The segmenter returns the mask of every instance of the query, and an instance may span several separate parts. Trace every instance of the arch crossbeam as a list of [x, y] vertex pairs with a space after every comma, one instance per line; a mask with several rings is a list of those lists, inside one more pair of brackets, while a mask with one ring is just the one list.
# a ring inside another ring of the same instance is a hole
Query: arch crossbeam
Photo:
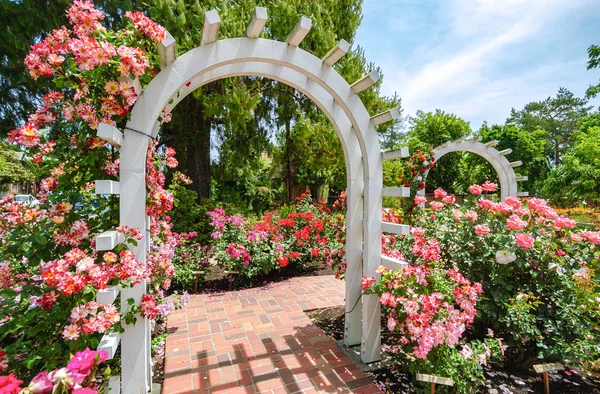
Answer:
[[[500, 185], [501, 201], [510, 196], [526, 195], [526, 192], [518, 192], [517, 182], [527, 180], [527, 177], [518, 177], [513, 169], [523, 164], [519, 161], [510, 163], [506, 156], [513, 152], [511, 148], [499, 151], [494, 147], [498, 144], [498, 140], [494, 140], [484, 143], [480, 142], [479, 139], [465, 140], [459, 140], [445, 143], [434, 149], [433, 156], [437, 162], [440, 158], [449, 153], [465, 151], [470, 152], [482, 157], [487, 160], [497, 173]], [[425, 196], [425, 188], [419, 191], [420, 196]], [[429, 170], [423, 176], [423, 180], [426, 180]]]

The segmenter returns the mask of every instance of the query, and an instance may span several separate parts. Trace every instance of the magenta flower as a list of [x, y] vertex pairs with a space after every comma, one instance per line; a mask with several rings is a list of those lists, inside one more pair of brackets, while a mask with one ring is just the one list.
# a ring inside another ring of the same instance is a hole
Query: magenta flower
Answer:
[[26, 389], [29, 393], [36, 394], [46, 394], [51, 392], [53, 388], [53, 384], [49, 375], [47, 371], [42, 371], [35, 376]]

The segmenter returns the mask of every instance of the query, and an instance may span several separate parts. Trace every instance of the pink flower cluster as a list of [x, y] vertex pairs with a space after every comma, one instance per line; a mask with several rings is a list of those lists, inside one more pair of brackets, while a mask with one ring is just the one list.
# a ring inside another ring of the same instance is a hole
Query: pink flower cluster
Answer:
[[89, 302], [75, 307], [71, 310], [70, 320], [70, 324], [65, 327], [63, 331], [63, 337], [68, 340], [77, 340], [81, 334], [106, 333], [112, 326], [120, 321], [120, 316], [119, 312], [115, 306], [111, 304], [100, 304], [96, 302]]
[[[445, 343], [452, 346], [457, 345], [466, 328], [472, 323], [476, 313], [475, 305], [479, 296], [482, 292], [482, 287], [479, 283], [472, 284], [459, 273], [453, 270], [439, 271], [428, 266], [417, 266], [407, 265], [401, 270], [394, 271], [384, 268], [377, 270], [383, 274], [381, 281], [377, 283], [373, 277], [364, 277], [361, 282], [362, 289], [367, 292], [375, 292], [380, 295], [380, 302], [386, 309], [386, 314], [388, 318], [388, 330], [402, 333], [401, 343], [418, 358], [425, 359], [429, 353], [434, 347]], [[451, 294], [444, 294], [440, 292], [431, 292], [427, 290], [433, 281], [446, 281], [453, 289]]]
[[107, 359], [108, 355], [105, 351], [94, 351], [87, 348], [85, 350], [76, 353], [71, 359], [67, 367], [58, 369], [51, 372], [43, 371], [37, 374], [31, 381], [27, 387], [22, 388], [23, 381], [16, 378], [12, 373], [6, 376], [0, 376], [0, 393], [5, 394], [17, 394], [21, 393], [40, 394], [48, 394], [52, 392], [66, 392], [74, 394], [99, 394], [95, 388], [91, 388], [87, 382], [89, 377], [94, 375], [99, 364], [103, 363]]
[[413, 245], [411, 250], [413, 254], [418, 256], [427, 261], [436, 261], [440, 259], [441, 248], [439, 242], [435, 238], [431, 238], [427, 239], [423, 237], [415, 237]]
[[143, 32], [147, 36], [151, 38], [158, 43], [162, 42], [165, 38], [166, 34], [166, 29], [162, 26], [156, 23], [142, 13], [140, 12], [133, 12], [127, 11], [124, 16], [129, 19], [133, 22], [137, 29]]
[[55, 288], [65, 296], [69, 296], [82, 292], [85, 287], [89, 285], [97, 289], [105, 289], [110, 281], [117, 278], [123, 281], [129, 281], [133, 284], [139, 283], [148, 276], [148, 268], [136, 260], [132, 251], [128, 250], [121, 251], [118, 257], [114, 252], [104, 252], [102, 264], [97, 264], [94, 256], [89, 256], [79, 248], [75, 248], [65, 254], [63, 259], [48, 262], [41, 265], [40, 270], [44, 284]]
[[[150, 66], [146, 53], [141, 48], [125, 45], [122, 40], [133, 33], [120, 34], [120, 42], [110, 42], [97, 32], [105, 30], [99, 22], [106, 17], [90, 1], [76, 0], [67, 11], [67, 17], [73, 26], [72, 31], [64, 26], [54, 30], [42, 40], [32, 46], [30, 52], [25, 59], [25, 65], [32, 78], [37, 80], [40, 76], [67, 79], [69, 84], [77, 86], [74, 95], [67, 98], [61, 93], [50, 91], [44, 98], [44, 106], [31, 115], [25, 124], [10, 132], [9, 141], [28, 147], [40, 145], [39, 129], [55, 121], [61, 111], [66, 121], [73, 121], [77, 117], [87, 123], [90, 128], [96, 129], [100, 122], [116, 125], [116, 119], [125, 117], [138, 96], [130, 82], [109, 80], [105, 83], [103, 95], [94, 96], [88, 84], [96, 77], [86, 73], [92, 72], [99, 67], [106, 69], [114, 68], [122, 77], [138, 77], [144, 75]], [[127, 12], [126, 16], [139, 31], [156, 41], [164, 39], [165, 29], [140, 13]], [[39, 163], [44, 154], [49, 153], [49, 146], [45, 146], [34, 157], [34, 161]], [[135, 42], [130, 37], [129, 44]]]
[[474, 195], [479, 195], [483, 193], [483, 192], [487, 192], [492, 193], [497, 191], [498, 187], [498, 185], [489, 181], [486, 181], [483, 185], [479, 185], [475, 184], [470, 186], [469, 189], [470, 193]]
[[233, 259], [237, 259], [241, 258], [244, 266], [248, 266], [251, 260], [251, 256], [245, 248], [243, 244], [237, 243], [230, 243], [225, 250], [231, 257]]

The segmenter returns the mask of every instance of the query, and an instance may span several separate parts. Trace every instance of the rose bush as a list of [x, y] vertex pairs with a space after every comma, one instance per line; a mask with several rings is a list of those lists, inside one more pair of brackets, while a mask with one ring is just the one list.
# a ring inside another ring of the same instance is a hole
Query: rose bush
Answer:
[[[172, 149], [149, 144], [146, 165], [147, 197], [147, 213], [150, 218], [148, 232], [118, 226], [118, 197], [99, 197], [92, 193], [95, 179], [115, 179], [119, 172], [119, 154], [96, 136], [95, 130], [100, 122], [123, 125], [138, 96], [135, 88], [138, 82], [144, 87], [159, 68], [155, 44], [164, 38], [165, 30], [140, 13], [125, 13], [127, 25], [115, 32], [100, 25], [105, 16], [88, 1], [76, 0], [66, 13], [71, 25], [54, 30], [32, 47], [24, 63], [33, 78], [50, 77], [56, 88], [43, 97], [43, 105], [19, 127], [9, 133], [9, 141], [20, 145], [45, 176], [40, 183], [38, 197], [43, 205], [32, 207], [17, 204], [9, 197], [0, 201], [0, 351], [3, 355], [0, 372], [14, 372], [19, 379], [28, 379], [41, 370], [52, 370], [67, 361], [69, 354], [88, 347], [96, 348], [103, 333], [123, 329], [121, 325], [137, 318], [131, 313], [123, 313], [128, 305], [102, 305], [95, 302], [97, 292], [111, 285], [130, 286], [146, 282], [148, 293], [139, 306], [128, 300], [132, 310], [150, 318], [165, 314], [172, 309], [173, 302], [164, 297], [174, 271], [172, 261], [177, 241], [167, 214], [173, 207], [173, 195], [165, 189], [165, 170], [178, 166]], [[99, 233], [115, 229], [123, 234], [125, 242], [111, 251], [95, 252], [95, 238]], [[137, 261], [126, 245], [142, 241], [145, 237], [152, 238], [145, 265]]]
[[496, 191], [497, 185], [487, 182], [482, 185], [471, 185], [472, 197], [462, 206], [454, 205], [452, 197], [442, 190], [435, 190], [437, 201], [415, 218], [409, 236], [396, 238], [387, 246], [392, 250], [396, 250], [412, 265], [428, 264], [433, 261], [440, 262], [448, 269], [455, 269], [472, 281], [480, 282], [483, 287], [475, 323], [479, 333], [491, 328], [504, 338], [510, 347], [507, 355], [512, 363], [527, 367], [537, 360], [558, 360], [570, 363], [581, 363], [597, 359], [600, 353], [598, 322], [600, 318], [597, 277], [599, 257], [600, 232], [578, 230], [574, 221], [558, 214], [544, 200], [533, 198], [523, 200], [512, 196], [501, 202], [494, 201], [486, 196]]
[[392, 357], [392, 361], [406, 366], [411, 373], [424, 373], [453, 378], [457, 392], [468, 392], [484, 381], [482, 365], [487, 365], [488, 359], [498, 359], [503, 351], [502, 340], [489, 338], [482, 341], [478, 340], [468, 341], [461, 339], [467, 328], [472, 324], [476, 314], [476, 303], [483, 290], [479, 283], [472, 283], [459, 273], [452, 269], [443, 269], [439, 263], [419, 265], [407, 265], [402, 269], [392, 271], [382, 266], [376, 270], [380, 278], [364, 277], [361, 284], [364, 292], [368, 294], [377, 294], [384, 314], [387, 320], [387, 329], [391, 334], [390, 343], [384, 348]]
[[[261, 221], [252, 221], [239, 215], [228, 216], [223, 209], [218, 208], [208, 213], [212, 220], [213, 231], [212, 236], [215, 241], [214, 255], [217, 262], [228, 271], [236, 272], [248, 278], [282, 269], [303, 269], [316, 262], [324, 262], [341, 275], [345, 266], [344, 241], [344, 216], [340, 213], [335, 213], [322, 202], [313, 203], [309, 191], [297, 198], [296, 204], [279, 210], [265, 213]], [[342, 196], [334, 205], [340, 207], [344, 206], [346, 197]]]
[[209, 260], [212, 254], [212, 246], [203, 246], [199, 243], [198, 235], [195, 231], [187, 233], [175, 234], [177, 241], [173, 263], [175, 270], [171, 289], [184, 290], [189, 290], [202, 285], [207, 275], [210, 273]]

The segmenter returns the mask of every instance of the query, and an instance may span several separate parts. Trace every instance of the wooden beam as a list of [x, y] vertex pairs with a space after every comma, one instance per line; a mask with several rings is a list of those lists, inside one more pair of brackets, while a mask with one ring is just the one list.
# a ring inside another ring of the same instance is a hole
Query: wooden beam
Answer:
[[408, 235], [409, 233], [410, 226], [401, 224], [390, 223], [386, 222], [382, 222], [382, 226], [381, 228], [382, 232], [392, 233], [400, 235]]
[[514, 168], [517, 167], [521, 166], [523, 163], [520, 161], [514, 161], [516, 162], [512, 162], [511, 161], [510, 166]]
[[96, 301], [101, 304], [113, 304], [116, 299], [120, 291], [120, 285], [115, 285], [113, 286], [109, 286], [105, 289], [98, 290], [96, 297]]
[[298, 47], [302, 41], [311, 29], [312, 25], [312, 20], [302, 15], [300, 19], [290, 34], [287, 38], [285, 42], [289, 45], [294, 47]]
[[405, 158], [410, 156], [409, 149], [408, 147], [401, 147], [400, 149], [391, 151], [382, 152], [382, 160], [384, 161], [396, 159], [401, 158]]
[[494, 140], [490, 141], [486, 143], [484, 144], [489, 147], [493, 147], [497, 145], [500, 142], [497, 140]]
[[162, 42], [158, 44], [158, 51], [161, 69], [168, 67], [175, 60], [176, 54], [175, 56], [176, 48], [176, 42], [173, 36], [167, 31], [165, 35], [165, 39]]
[[386, 197], [404, 197], [402, 198], [410, 197], [410, 193], [411, 193], [410, 187], [395, 187], [391, 188], [383, 188], [383, 196]]
[[112, 359], [116, 353], [118, 347], [120, 342], [120, 333], [115, 331], [104, 335], [101, 340], [97, 350], [105, 350], [108, 354], [108, 360]]
[[371, 120], [374, 124], [376, 126], [380, 125], [380, 124], [392, 121], [398, 118], [400, 115], [398, 108], [393, 108], [389, 110], [378, 114], [371, 117]]
[[342, 39], [324, 56], [322, 60], [324, 64], [331, 67], [340, 59], [350, 50], [351, 44], [346, 41], [347, 40]]
[[529, 192], [525, 191], [521, 191], [523, 192], [517, 192], [517, 196], [520, 197], [525, 197], [529, 196]]
[[108, 180], [95, 180], [95, 194], [107, 194], [116, 195], [120, 194], [120, 185], [118, 181]]
[[212, 43], [216, 41], [221, 22], [221, 20], [216, 10], [210, 10], [205, 13], [204, 20], [202, 35], [201, 40], [201, 45], [204, 45]]
[[107, 231], [100, 234], [96, 238], [96, 251], [109, 251], [113, 249], [117, 244], [124, 242], [124, 236], [122, 233], [115, 231]]
[[407, 263], [401, 260], [387, 256], [382, 255], [381, 258], [381, 265], [392, 270], [396, 270], [401, 269], [405, 266], [407, 265]]
[[253, 15], [247, 27], [246, 32], [246, 36], [250, 38], [258, 38], [266, 23], [268, 18], [267, 8], [263, 7], [255, 7]]
[[123, 134], [119, 129], [114, 126], [103, 123], [100, 123], [97, 130], [97, 137], [98, 137], [104, 140], [109, 144], [116, 148], [116, 149], [120, 149], [123, 139]]
[[516, 178], [517, 182], [527, 181], [528, 180], [528, 176], [517, 176]]
[[380, 74], [376, 71], [372, 71], [372, 72], [364, 76], [355, 82], [351, 86], [352, 90], [356, 93], [358, 93], [367, 89], [376, 83], [380, 78]]
[[509, 148], [501, 151], [499, 151], [499, 153], [500, 155], [505, 156], [513, 152], [513, 150]]

